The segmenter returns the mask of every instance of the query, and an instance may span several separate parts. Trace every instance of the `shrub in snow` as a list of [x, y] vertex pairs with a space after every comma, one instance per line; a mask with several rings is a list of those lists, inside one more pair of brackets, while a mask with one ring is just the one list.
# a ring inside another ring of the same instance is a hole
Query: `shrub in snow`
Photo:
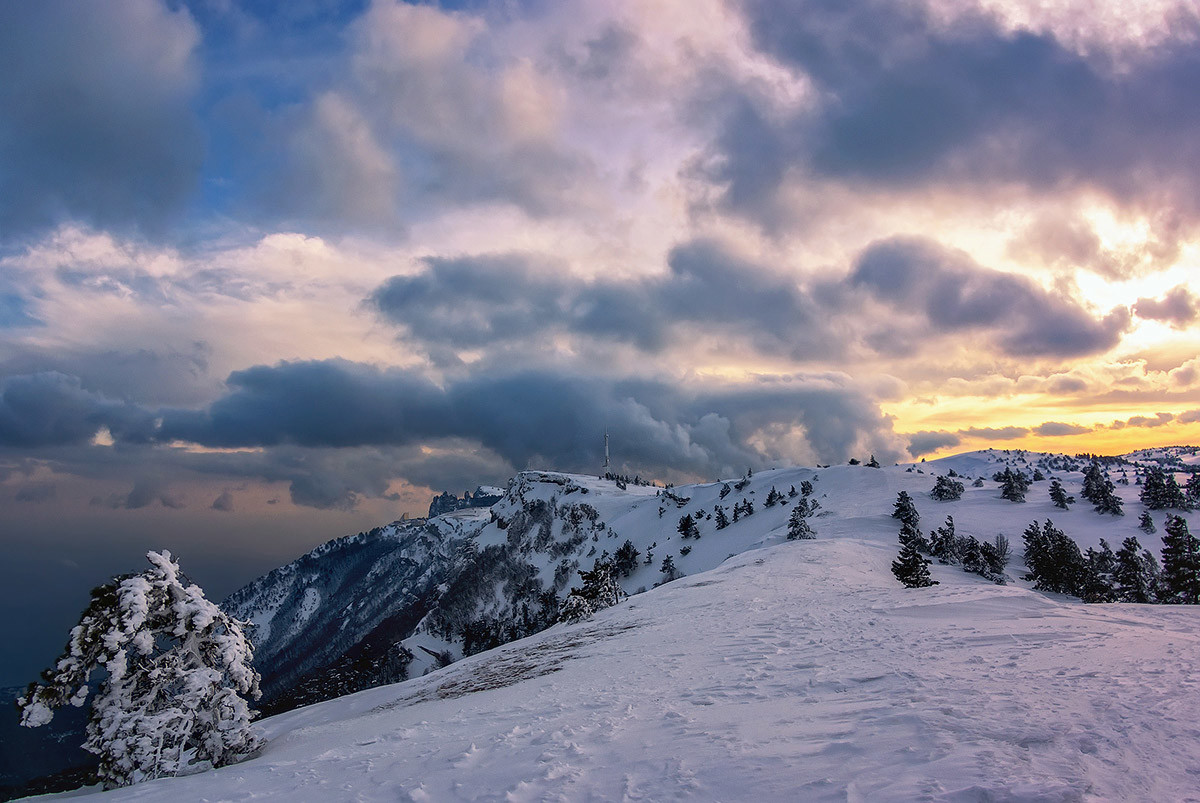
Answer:
[[938, 501], [956, 501], [960, 499], [965, 489], [964, 484], [945, 476], [938, 476], [935, 481], [935, 485], [931, 492], [931, 497]]
[[928, 568], [930, 562], [922, 556], [918, 548], [919, 536], [919, 531], [911, 524], [904, 522], [900, 530], [899, 539], [901, 546], [897, 559], [893, 561], [891, 569], [896, 578], [905, 586], [911, 588], [928, 587], [939, 583], [931, 579]]
[[591, 571], [580, 572], [581, 586], [571, 589], [560, 610], [558, 620], [567, 623], [577, 622], [590, 618], [595, 612], [615, 605], [628, 597], [616, 581], [616, 571], [613, 563], [606, 560], [597, 560]]
[[178, 565], [167, 551], [147, 553], [152, 568], [140, 573], [119, 577], [93, 591], [91, 603], [74, 629], [62, 658], [18, 700], [23, 726], [36, 727], [50, 722], [54, 710], [66, 704], [82, 707], [91, 689], [92, 674], [98, 675], [84, 748], [100, 757], [99, 780], [108, 788], [230, 764], [258, 749], [264, 741], [250, 723], [253, 716], [244, 697], [259, 698], [259, 676], [252, 668], [253, 650], [241, 623], [225, 614], [182, 576]]

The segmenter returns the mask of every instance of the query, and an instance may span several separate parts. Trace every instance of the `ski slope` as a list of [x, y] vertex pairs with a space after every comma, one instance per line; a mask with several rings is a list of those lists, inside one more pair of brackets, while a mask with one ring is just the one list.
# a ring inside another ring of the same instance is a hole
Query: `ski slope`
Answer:
[[[813, 476], [823, 515], [813, 519], [816, 541], [783, 542], [788, 507], [765, 509], [716, 534], [707, 528], [688, 556], [678, 557], [675, 509], [660, 518], [653, 488], [626, 497], [598, 484], [588, 497], [613, 528], [656, 527], [657, 559], [671, 551], [688, 577], [649, 590], [578, 625], [560, 625], [421, 677], [279, 715], [261, 723], [270, 741], [260, 755], [233, 767], [104, 793], [109, 800], [585, 801], [590, 800], [914, 800], [953, 801], [1200, 800], [1200, 609], [1187, 606], [1092, 605], [1031, 590], [1018, 579], [1002, 587], [950, 566], [931, 566], [939, 586], [904, 590], [890, 574], [898, 526], [889, 513], [898, 490], [913, 494], [926, 531], [953, 513], [961, 532], [988, 538], [1004, 532], [1019, 554], [1021, 532], [1031, 520], [1049, 517], [1084, 546], [1133, 534], [1157, 552], [1158, 541], [1137, 531], [1136, 486], [1118, 486], [1127, 506], [1124, 518], [1100, 516], [1083, 503], [1061, 512], [1044, 499], [1047, 482], [1034, 484], [1025, 505], [999, 500], [994, 482], [968, 489], [960, 502], [936, 503], [927, 496], [938, 470], [990, 476], [1004, 456], [977, 452], [915, 467], [794, 469], [757, 473], [748, 487], [761, 500], [772, 485], [781, 489]], [[677, 489], [689, 512], [719, 492], [719, 484]], [[657, 566], [643, 566], [625, 585], [652, 585]], [[1078, 477], [1062, 474], [1069, 492], [1078, 493]]]

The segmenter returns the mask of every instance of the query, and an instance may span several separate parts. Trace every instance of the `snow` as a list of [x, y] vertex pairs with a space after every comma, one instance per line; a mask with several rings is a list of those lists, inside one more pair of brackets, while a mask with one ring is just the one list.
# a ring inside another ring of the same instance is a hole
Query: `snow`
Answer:
[[[686, 577], [640, 594], [577, 625], [562, 625], [409, 681], [293, 711], [261, 722], [269, 741], [259, 756], [232, 767], [104, 793], [113, 800], [809, 800], [1054, 801], [1099, 800], [1200, 800], [1200, 676], [1200, 609], [1188, 606], [1092, 605], [1031, 590], [1020, 580], [1001, 587], [950, 566], [932, 565], [935, 588], [903, 589], [890, 574], [899, 524], [889, 516], [899, 490], [912, 494], [926, 532], [953, 514], [960, 534], [1007, 535], [1019, 556], [1022, 530], [1032, 521], [1050, 518], [1084, 547], [1133, 535], [1157, 554], [1159, 540], [1138, 530], [1137, 486], [1117, 486], [1127, 510], [1121, 518], [1098, 515], [1082, 499], [1067, 512], [1051, 506], [1045, 481], [1033, 484], [1025, 505], [1000, 500], [991, 474], [1018, 456], [989, 450], [922, 464], [878, 469], [845, 466], [760, 472], [722, 503], [754, 498], [756, 513], [719, 532], [706, 520], [688, 556], [679, 555], [678, 517], [716, 504], [721, 482], [675, 489], [690, 501], [679, 509], [646, 488], [543, 472], [528, 493], [593, 505], [615, 535], [599, 537], [610, 553], [628, 536], [642, 549], [657, 541], [654, 564], [621, 581], [628, 591], [657, 583], [662, 558], [670, 553]], [[816, 540], [785, 542], [790, 505], [764, 508], [766, 493], [815, 478]], [[934, 502], [928, 495], [937, 474], [950, 470], [986, 481], [954, 502]], [[1080, 474], [1054, 472], [1078, 498]], [[481, 542], [505, 537], [494, 524], [477, 535]], [[414, 638], [435, 651], [451, 646], [422, 634]], [[560, 477], [586, 489], [566, 496]], [[1029, 468], [1041, 456], [1024, 454]]]

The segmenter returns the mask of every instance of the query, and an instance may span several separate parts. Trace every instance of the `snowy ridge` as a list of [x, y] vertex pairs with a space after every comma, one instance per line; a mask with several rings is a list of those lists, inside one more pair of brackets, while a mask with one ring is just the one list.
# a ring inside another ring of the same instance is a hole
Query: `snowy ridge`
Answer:
[[201, 799], [518, 800], [1034, 800], [1195, 800], [1200, 694], [1191, 668], [1200, 657], [1194, 611], [1166, 606], [1087, 606], [1012, 586], [997, 586], [942, 565], [933, 568], [941, 586], [909, 591], [888, 580], [892, 549], [876, 539], [832, 538], [790, 543], [736, 557], [715, 570], [662, 586], [579, 625], [563, 626], [473, 657], [422, 678], [291, 712], [264, 722], [270, 741], [262, 756], [230, 768], [110, 793], [116, 800]]
[[[776, 469], [722, 482], [658, 489], [552, 472], [523, 472], [491, 510], [461, 511], [352, 545], [388, 544], [339, 596], [323, 587], [313, 621], [350, 611], [393, 581], [386, 555], [403, 552], [442, 559], [421, 616], [386, 633], [412, 656], [403, 666], [412, 679], [271, 717], [263, 723], [271, 740], [260, 757], [216, 772], [118, 791], [115, 798], [440, 800], [661, 799], [736, 800], [1197, 800], [1192, 769], [1200, 763], [1200, 691], [1192, 669], [1200, 657], [1196, 607], [1092, 604], [1032, 590], [1020, 577], [1021, 532], [1032, 522], [1051, 519], [1083, 548], [1133, 535], [1156, 554], [1161, 542], [1139, 529], [1138, 476], [1170, 454], [1159, 451], [1103, 461], [1127, 515], [1101, 515], [1082, 499], [1066, 511], [1053, 506], [1046, 489], [1053, 478], [1078, 498], [1086, 459], [1017, 451], [986, 450], [917, 464]], [[959, 532], [986, 539], [1005, 534], [1017, 551], [1004, 586], [935, 562], [933, 589], [903, 589], [890, 574], [899, 523], [889, 514], [900, 490], [911, 494], [926, 532], [953, 514]], [[594, 560], [628, 540], [641, 553], [636, 568], [620, 581], [633, 598], [576, 626], [534, 622], [539, 594], [562, 594]], [[816, 540], [785, 542], [788, 517], [801, 484], [811, 482]], [[271, 574], [300, 590], [329, 575], [323, 563], [346, 564], [352, 550], [326, 549], [307, 566]], [[1007, 467], [1043, 475], [1020, 504], [1001, 499], [993, 475]], [[929, 496], [937, 476], [953, 471], [965, 487], [961, 500], [941, 502]], [[718, 531], [712, 510], [750, 502], [755, 512]], [[685, 512], [697, 522], [701, 538], [682, 538], [676, 527]], [[488, 638], [506, 641], [526, 624], [542, 632], [488, 650]], [[664, 585], [660, 565], [669, 555], [685, 576]], [[265, 577], [246, 599], [275, 599]], [[1200, 525], [1194, 512], [1152, 511], [1158, 522], [1169, 512]], [[440, 533], [438, 550], [413, 536]], [[771, 488], [784, 502], [766, 507]], [[1182, 476], [1191, 466], [1171, 463]]]

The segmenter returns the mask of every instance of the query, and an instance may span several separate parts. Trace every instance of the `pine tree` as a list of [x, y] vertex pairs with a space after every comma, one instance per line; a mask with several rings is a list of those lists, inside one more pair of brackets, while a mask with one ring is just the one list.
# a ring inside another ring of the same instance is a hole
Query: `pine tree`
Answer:
[[1013, 502], [1023, 503], [1029, 487], [1029, 481], [1019, 472], [1006, 468], [1001, 475], [1001, 497]]
[[1094, 510], [1099, 513], [1119, 516], [1123, 515], [1123, 503], [1119, 496], [1115, 495], [1115, 487], [1111, 480], [1105, 479], [1098, 493], [1098, 498], [1096, 501]]
[[880, 465], [877, 460], [874, 454], [871, 454], [870, 459], [866, 465], [867, 467], [876, 468], [880, 468]]
[[929, 541], [931, 554], [943, 564], [954, 564], [959, 562], [958, 540], [955, 530], [955, 524], [952, 516], [948, 515], [944, 524], [931, 533]]
[[723, 529], [729, 526], [730, 522], [723, 506], [717, 505], [714, 509], [714, 513], [716, 520], [716, 529], [719, 530]]
[[789, 487], [788, 496], [790, 498], [795, 498], [799, 493], [796, 489], [794, 485]]
[[252, 716], [244, 695], [257, 700], [259, 677], [252, 667], [253, 651], [241, 624], [204, 597], [202, 589], [186, 580], [169, 552], [148, 552], [151, 568], [140, 573], [121, 576], [93, 591], [91, 602], [72, 634], [63, 657], [18, 700], [24, 726], [35, 727], [51, 722], [54, 710], [66, 704], [80, 705], [94, 691], [84, 748], [100, 757], [99, 777], [106, 788], [230, 764], [260, 748], [263, 738], [250, 724]]
[[1156, 527], [1150, 514], [1148, 511], [1142, 511], [1139, 522], [1139, 529], [1148, 534], [1152, 534], [1156, 532]]
[[1106, 479], [1098, 463], [1092, 462], [1084, 473], [1083, 485], [1081, 493], [1082, 498], [1097, 505], [1099, 497], [1102, 493]]
[[1036, 521], [1027, 528], [1023, 536], [1025, 545], [1024, 558], [1028, 571], [1024, 578], [1033, 582], [1036, 589], [1079, 596], [1086, 578], [1087, 564], [1076, 543], [1047, 520], [1040, 530]]
[[917, 543], [918, 530], [908, 522], [903, 522], [899, 536], [901, 547], [897, 558], [892, 564], [891, 568], [894, 575], [905, 587], [912, 588], [930, 587], [939, 583], [931, 578], [928, 567], [930, 562], [921, 555]]
[[616, 550], [613, 561], [615, 571], [623, 577], [628, 577], [637, 569], [640, 552], [637, 550], [632, 541], [627, 539], [621, 547]]
[[1186, 484], [1186, 489], [1185, 494], [1189, 507], [1194, 508], [1200, 507], [1200, 471], [1192, 471]]
[[1145, 483], [1140, 493], [1140, 500], [1150, 510], [1169, 509], [1187, 510], [1189, 506], [1187, 497], [1177, 481], [1173, 472], [1167, 472], [1157, 466], [1153, 466], [1146, 469]]
[[789, 518], [787, 540], [805, 540], [814, 538], [815, 534], [808, 524], [807, 519], [809, 509], [802, 499], [793, 510]]
[[616, 568], [614, 562], [603, 559], [595, 560], [592, 571], [580, 571], [581, 586], [571, 589], [559, 612], [558, 621], [568, 623], [582, 621], [591, 617], [595, 612], [615, 605], [626, 599], [627, 595], [616, 581]]
[[1186, 520], [1182, 516], [1173, 515], [1168, 517], [1164, 526], [1161, 581], [1168, 601], [1186, 604], [1200, 604], [1200, 541], [1190, 533]]
[[1086, 603], [1101, 603], [1117, 601], [1117, 592], [1113, 578], [1117, 559], [1106, 540], [1100, 539], [1100, 549], [1089, 548], [1084, 555], [1086, 567], [1082, 574], [1079, 596]]
[[691, 514], [685, 514], [679, 521], [677, 529], [683, 539], [700, 538], [700, 533], [697, 525]]
[[774, 506], [784, 499], [783, 495], [778, 492], [776, 488], [772, 486], [764, 503], [765, 507], [769, 508]]
[[915, 529], [919, 527], [919, 514], [915, 507], [912, 499], [906, 491], [900, 491], [897, 498], [892, 516]]
[[663, 582], [669, 582], [679, 578], [681, 575], [677, 568], [671, 555], [667, 555], [664, 559], [660, 570], [663, 576]]
[[1157, 579], [1153, 567], [1147, 559], [1151, 555], [1142, 549], [1135, 536], [1124, 539], [1122, 546], [1115, 554], [1115, 563], [1112, 574], [1118, 600], [1122, 602], [1135, 603], [1149, 603], [1154, 601], [1154, 591]]
[[729, 483], [725, 481], [722, 485], [721, 489], [719, 493], [719, 499], [724, 499], [730, 492], [731, 494], [732, 489]]
[[1069, 509], [1069, 506], [1075, 502], [1075, 498], [1067, 494], [1059, 479], [1055, 478], [1051, 482], [1049, 490], [1049, 496], [1055, 506], [1065, 510]]
[[938, 476], [935, 481], [935, 485], [930, 494], [932, 498], [938, 501], [956, 501], [960, 499], [965, 489], [964, 484], [945, 476]]
[[800, 493], [804, 496], [811, 496], [815, 490], [812, 482], [808, 480], [801, 481]]

